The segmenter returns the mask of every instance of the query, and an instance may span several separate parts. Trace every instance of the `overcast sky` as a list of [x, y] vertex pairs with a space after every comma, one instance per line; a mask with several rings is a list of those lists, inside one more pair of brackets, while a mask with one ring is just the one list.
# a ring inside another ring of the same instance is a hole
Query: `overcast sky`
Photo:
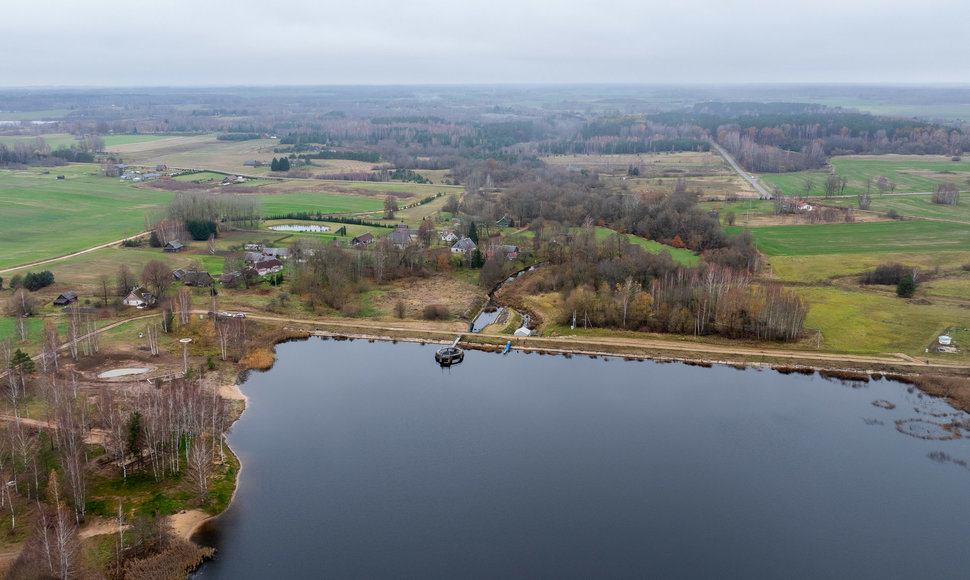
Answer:
[[537, 83], [742, 83], [752, 82], [969, 83], [970, 72], [963, 34], [970, 12], [967, 0], [818, 0], [802, 2], [771, 0], [616, 0], [609, 2], [562, 0], [492, 0], [467, 4], [459, 0], [290, 0], [282, 2], [243, 0], [49, 0], [43, 3], [7, 1], [0, 15], [0, 33], [5, 53], [0, 62], [0, 86], [115, 86]]

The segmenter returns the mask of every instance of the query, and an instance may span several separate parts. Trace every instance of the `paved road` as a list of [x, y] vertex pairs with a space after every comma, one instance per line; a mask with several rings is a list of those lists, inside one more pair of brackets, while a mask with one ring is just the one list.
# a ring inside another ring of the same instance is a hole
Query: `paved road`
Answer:
[[761, 197], [766, 198], [770, 195], [758, 182], [756, 179], [744, 171], [736, 162], [730, 154], [719, 145], [712, 140], [710, 140], [711, 146], [715, 148], [728, 162], [739, 175], [754, 187]]
[[96, 246], [65, 255], [41, 261], [36, 262], [3, 269], [0, 269], [0, 274], [6, 273], [26, 268], [34, 267], [70, 258], [121, 243], [127, 240], [135, 239], [146, 235], [150, 232], [144, 232], [121, 239]]

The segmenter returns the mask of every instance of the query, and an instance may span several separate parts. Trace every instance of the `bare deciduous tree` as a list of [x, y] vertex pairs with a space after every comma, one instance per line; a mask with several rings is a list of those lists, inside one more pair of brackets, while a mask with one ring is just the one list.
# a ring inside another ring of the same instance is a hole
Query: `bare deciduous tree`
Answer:
[[158, 260], [151, 260], [144, 266], [141, 276], [141, 281], [158, 300], [160, 300], [173, 282], [172, 271], [166, 264]]
[[180, 323], [186, 326], [189, 322], [191, 314], [191, 292], [187, 287], [183, 286], [177, 290], [175, 300], [179, 316]]

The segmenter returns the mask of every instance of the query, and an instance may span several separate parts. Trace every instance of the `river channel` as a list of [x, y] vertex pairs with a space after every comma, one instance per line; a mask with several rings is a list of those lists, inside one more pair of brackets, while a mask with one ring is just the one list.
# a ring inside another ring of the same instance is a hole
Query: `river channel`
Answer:
[[276, 365], [269, 372], [252, 374], [242, 388], [250, 404], [228, 439], [243, 463], [237, 495], [229, 509], [198, 533], [195, 540], [218, 548], [217, 556], [195, 575], [199, 578], [888, 578], [964, 578], [970, 568], [970, 468], [970, 439], [950, 438], [967, 430], [941, 427], [970, 417], [904, 385], [884, 380], [857, 385], [800, 375], [722, 367], [707, 368], [622, 359], [466, 352], [464, 362], [447, 369], [434, 364], [434, 345], [313, 339], [279, 345]]

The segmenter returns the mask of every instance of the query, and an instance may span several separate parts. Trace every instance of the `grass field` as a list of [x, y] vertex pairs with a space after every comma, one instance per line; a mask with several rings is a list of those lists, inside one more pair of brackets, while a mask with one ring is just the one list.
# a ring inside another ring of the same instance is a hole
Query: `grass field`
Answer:
[[638, 166], [642, 177], [712, 176], [729, 174], [732, 170], [720, 155], [713, 152], [683, 152], [669, 153], [610, 155], [563, 155], [543, 157], [542, 160], [549, 165], [575, 168], [614, 174], [626, 174], [631, 165]]
[[[0, 247], [0, 269], [63, 255], [140, 232], [144, 229], [145, 214], [165, 206], [173, 197], [172, 193], [137, 188], [119, 183], [116, 179], [98, 177], [98, 166], [77, 164], [53, 169], [47, 176], [39, 169], [0, 171]], [[65, 175], [65, 180], [56, 179], [57, 173]]]
[[108, 135], [102, 136], [106, 147], [113, 147], [121, 145], [127, 145], [137, 143], [144, 143], [172, 139], [171, 135], [132, 134], [131, 134], [126, 134], [122, 135]]
[[59, 133], [55, 134], [51, 134], [31, 136], [0, 136], [0, 142], [10, 148], [19, 143], [32, 143], [38, 137], [42, 138], [51, 149], [56, 149], [62, 145], [68, 147], [72, 144], [76, 143], [74, 136], [66, 133]]
[[970, 249], [947, 251], [908, 251], [874, 252], [861, 254], [853, 253], [810, 255], [771, 256], [769, 262], [772, 273], [785, 281], [804, 283], [819, 283], [838, 276], [856, 275], [874, 269], [877, 265], [894, 262], [910, 266], [919, 266], [922, 270], [933, 271], [937, 269], [952, 270], [959, 268], [970, 261]]
[[381, 211], [383, 207], [383, 200], [376, 198], [363, 198], [321, 193], [288, 193], [271, 195], [259, 196], [263, 207], [264, 215], [270, 216], [294, 212], [319, 212], [323, 214], [338, 213], [348, 213]]
[[833, 288], [799, 288], [799, 294], [811, 304], [804, 326], [809, 331], [818, 328], [822, 329], [825, 350], [852, 353], [875, 352], [903, 352], [916, 356], [940, 360], [967, 360], [970, 356], [967, 350], [954, 355], [925, 354], [925, 350], [938, 334], [951, 325], [970, 326], [970, 313], [960, 306], [948, 304], [921, 304], [895, 297], [849, 292]]
[[[55, 133], [32, 136], [0, 136], [0, 143], [10, 147], [19, 142], [31, 143], [38, 137], [42, 138], [51, 149], [56, 149], [61, 146], [69, 146], [77, 142], [73, 135], [65, 133]], [[134, 134], [132, 135], [108, 135], [102, 136], [105, 146], [108, 147], [153, 141], [171, 138], [172, 136], [143, 134]]]
[[[632, 235], [627, 235], [628, 240], [633, 244], [640, 246], [645, 250], [652, 253], [658, 253], [664, 251], [668, 252], [675, 261], [683, 265], [692, 266], [697, 264], [698, 258], [693, 252], [685, 249], [674, 248], [654, 241], [648, 240]], [[616, 232], [610, 229], [602, 227], [596, 227], [596, 240], [601, 241], [616, 233]]]
[[[744, 228], [751, 232], [757, 248], [769, 256], [789, 256], [826, 254], [906, 252], [926, 252], [964, 250], [970, 247], [970, 229], [965, 224], [921, 220], [886, 222], [787, 226], [772, 226]], [[740, 231], [739, 227], [727, 228], [728, 234]]]
[[[886, 196], [872, 195], [870, 210], [883, 213], [893, 210], [906, 217], [927, 217], [932, 218], [965, 221], [970, 222], [970, 194], [962, 193], [958, 204], [953, 206], [934, 204], [929, 195], [892, 195]], [[824, 200], [823, 203], [854, 208], [858, 206], [858, 200], [854, 198]]]
[[436, 194], [441, 192], [448, 193], [452, 192], [457, 193], [461, 193], [464, 188], [459, 186], [449, 186], [437, 184], [421, 184], [405, 182], [357, 182], [333, 181], [328, 183], [346, 184], [341, 188], [354, 189], [383, 193], [398, 192], [413, 194], [418, 199]]
[[210, 169], [235, 173], [245, 173], [248, 168], [243, 163], [247, 160], [260, 160], [269, 162], [274, 156], [273, 149], [278, 146], [278, 140], [264, 139], [241, 141], [219, 141], [216, 134], [168, 137], [151, 141], [142, 141], [118, 144], [108, 147], [111, 152], [122, 157], [126, 163], [139, 164], [165, 164], [171, 167]]
[[69, 109], [58, 109], [54, 110], [24, 111], [0, 112], [0, 121], [26, 121], [52, 119], [59, 119], [68, 115], [72, 111]]
[[[848, 156], [831, 158], [830, 163], [836, 174], [848, 178], [844, 194], [855, 195], [866, 191], [866, 178], [872, 178], [871, 193], [878, 194], [876, 182], [881, 175], [897, 185], [894, 192], [931, 192], [938, 183], [953, 183], [966, 190], [970, 173], [970, 160], [951, 161], [949, 157], [932, 156], [883, 155], [879, 156]], [[768, 188], [778, 187], [787, 195], [804, 195], [806, 178], [812, 179], [815, 183], [809, 195], [824, 195], [824, 180], [829, 173], [824, 171], [810, 171], [780, 174], [764, 174], [759, 177]]]

